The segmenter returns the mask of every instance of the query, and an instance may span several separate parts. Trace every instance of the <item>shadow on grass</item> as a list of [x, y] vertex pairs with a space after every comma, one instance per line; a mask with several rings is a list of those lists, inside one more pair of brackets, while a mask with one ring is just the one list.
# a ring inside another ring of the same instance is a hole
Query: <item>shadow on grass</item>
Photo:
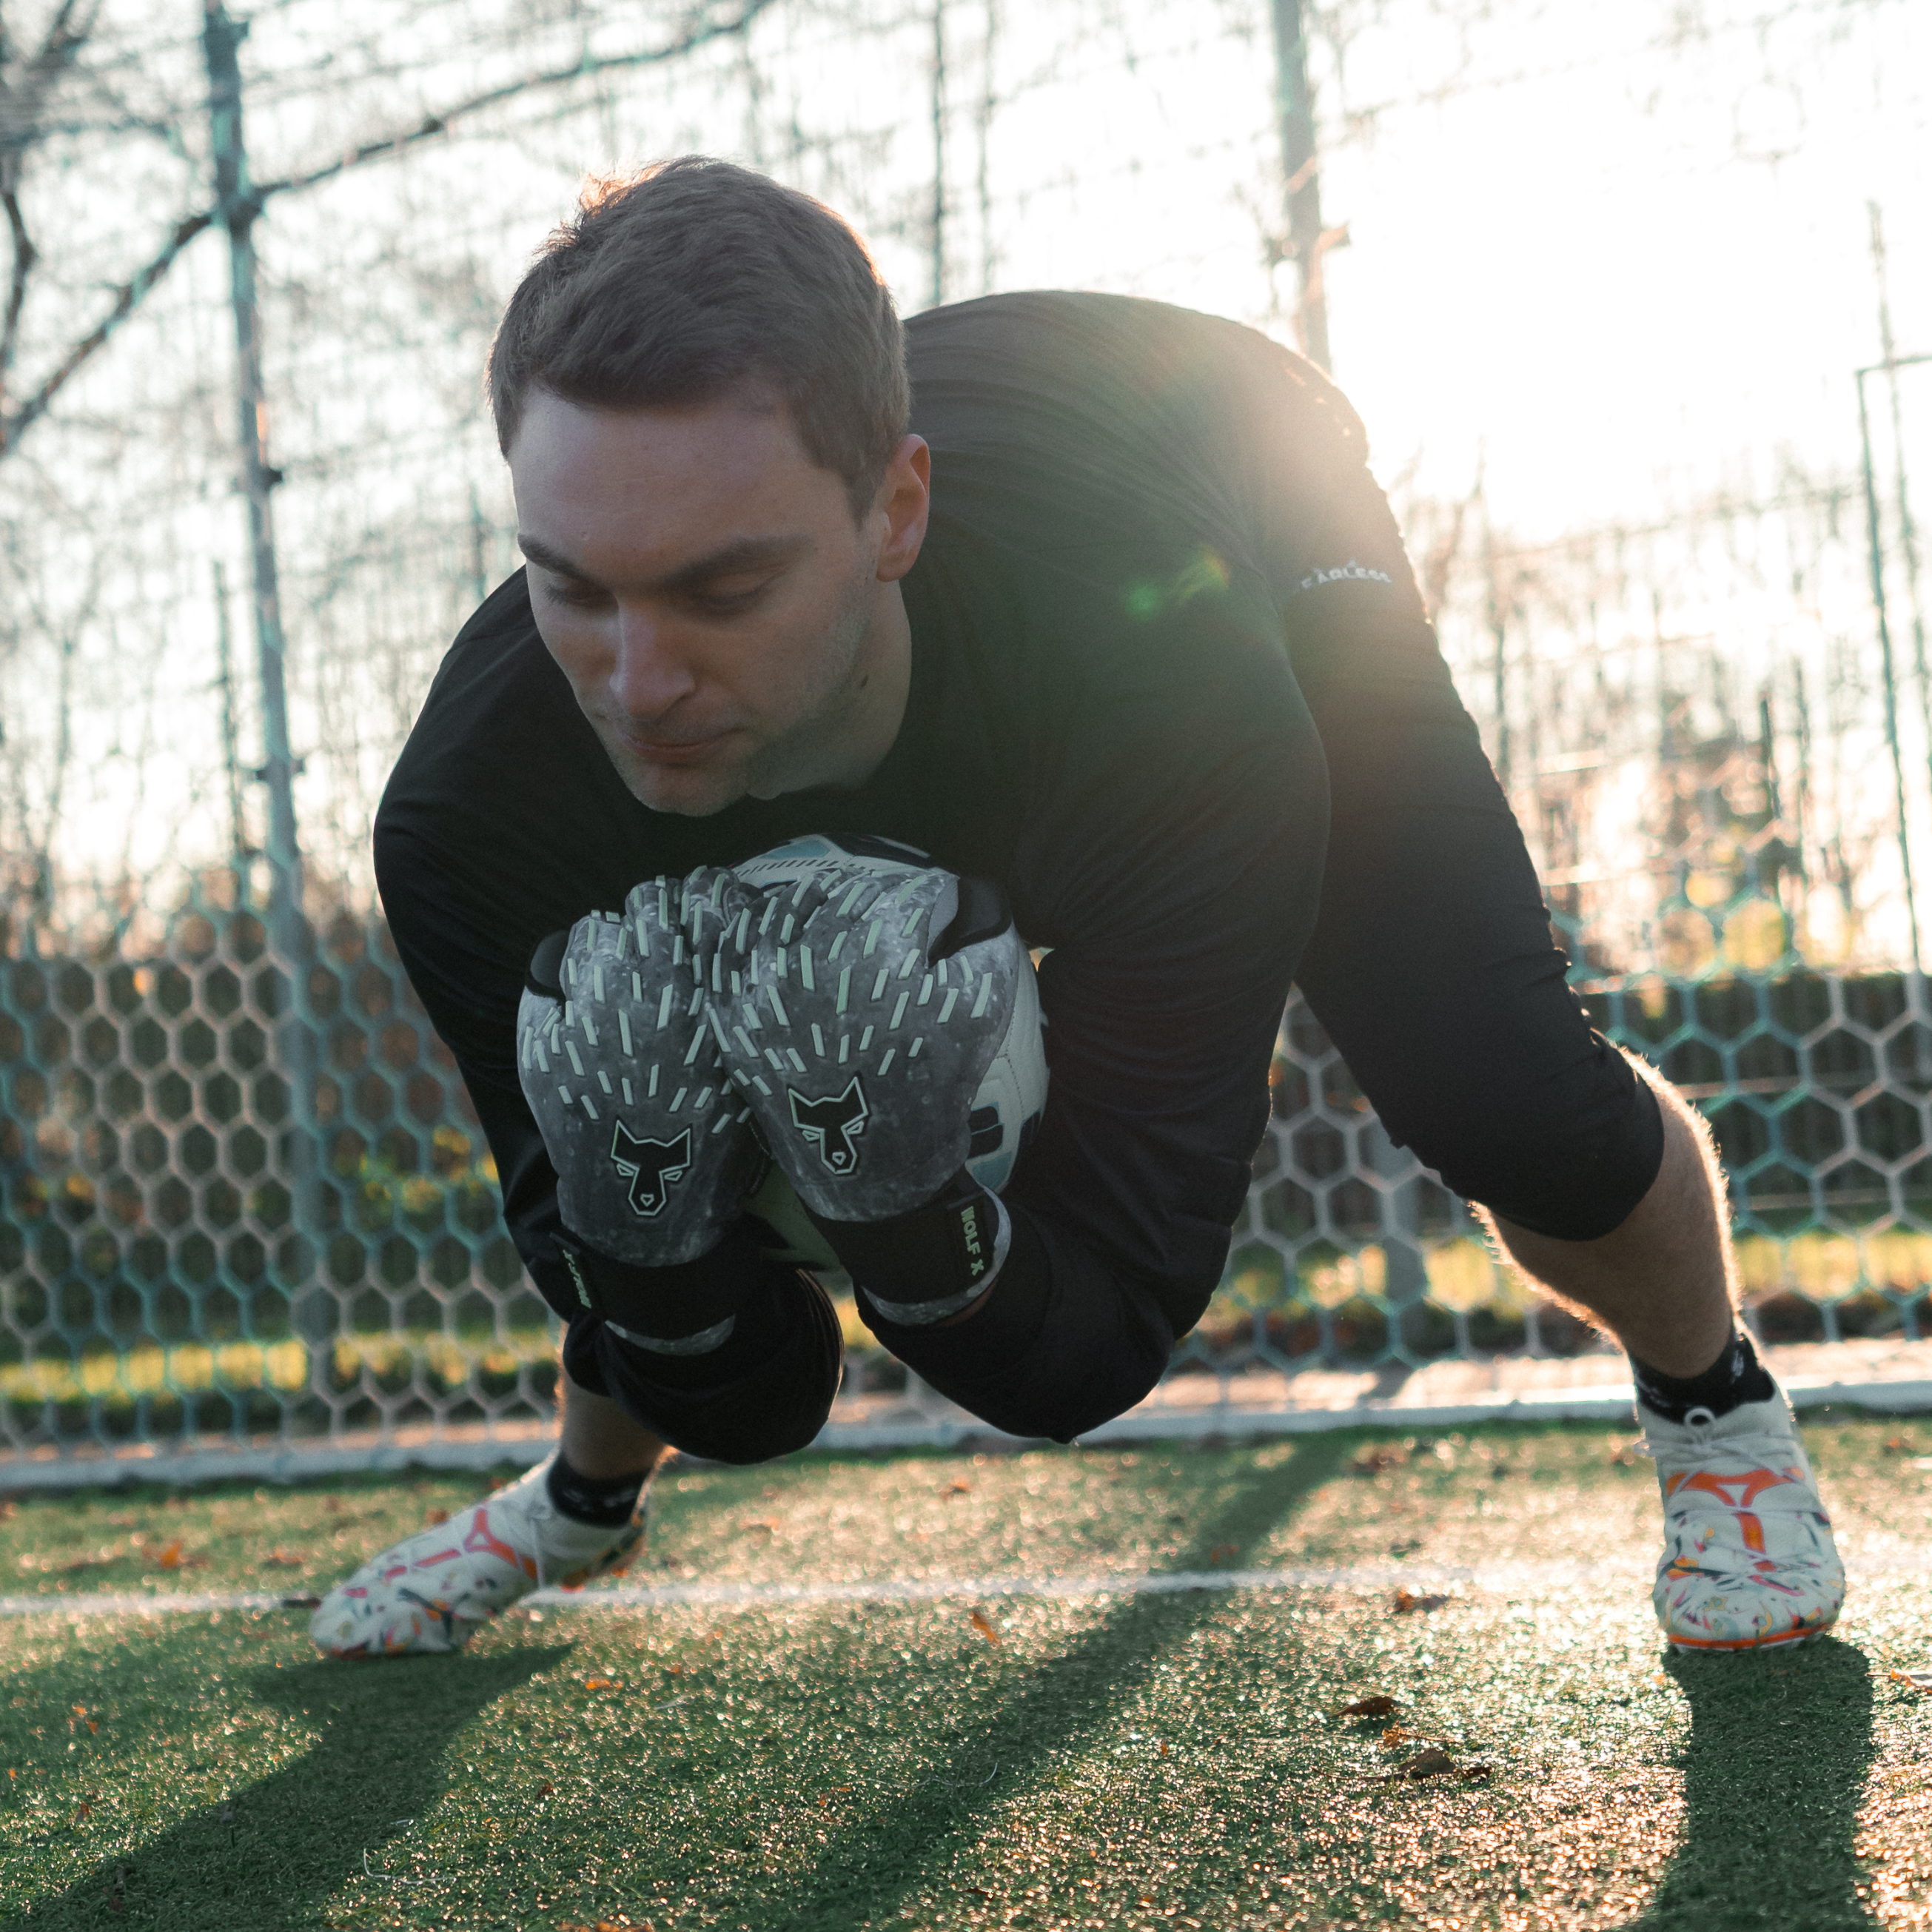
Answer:
[[1636, 1932], [1731, 1932], [1731, 1928], [1778, 1928], [1780, 1932], [1839, 1932], [1877, 1923], [1855, 1889], [1863, 1876], [1853, 1840], [1867, 1771], [1874, 1754], [1868, 1660], [1853, 1647], [1828, 1637], [1795, 1651], [1738, 1656], [1672, 1656], [1666, 1667], [1685, 1693], [1692, 1714], [1684, 1758], [1686, 1814], [1684, 1840]]
[[[1226, 1604], [1224, 1592], [1205, 1591], [1126, 1598], [1061, 1657], [1033, 1671], [1006, 1695], [992, 1718], [960, 1726], [924, 1753], [927, 1775], [890, 1801], [843, 1814], [838, 1832], [812, 1869], [791, 1877], [738, 1881], [730, 1916], [734, 1923], [778, 1932], [847, 1932], [860, 1923], [886, 1923], [940, 1872], [950, 1847], [1042, 1773], [1052, 1760], [1085, 1750], [1138, 1693], [1159, 1662], [1202, 1619]], [[1177, 1571], [1205, 1569], [1212, 1560], [1241, 1568], [1317, 1490], [1339, 1473], [1359, 1443], [1353, 1435], [1304, 1438], [1286, 1467], [1250, 1471], [1234, 1498], [1198, 1525], [1173, 1566]]]
[[250, 1928], [251, 1932], [317, 1926], [324, 1902], [373, 1855], [376, 1868], [397, 1821], [425, 1814], [446, 1788], [442, 1753], [451, 1738], [484, 1708], [568, 1654], [568, 1644], [480, 1656], [433, 1657], [357, 1665], [323, 1660], [251, 1673], [251, 1694], [322, 1727], [322, 1738], [296, 1760], [236, 1796], [231, 1805], [208, 1808], [185, 1819], [130, 1854], [120, 1854], [64, 1891], [17, 1905], [3, 1923], [44, 1927]]

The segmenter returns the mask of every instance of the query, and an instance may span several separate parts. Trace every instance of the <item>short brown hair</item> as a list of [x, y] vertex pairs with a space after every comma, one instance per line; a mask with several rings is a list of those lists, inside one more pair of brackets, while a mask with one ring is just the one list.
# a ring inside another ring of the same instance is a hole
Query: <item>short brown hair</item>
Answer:
[[581, 405], [618, 410], [700, 404], [742, 384], [768, 385], [788, 407], [810, 460], [844, 479], [856, 518], [868, 506], [909, 421], [903, 331], [889, 292], [863, 244], [844, 220], [815, 200], [746, 168], [694, 154], [587, 184], [574, 216], [554, 231], [512, 297], [494, 340], [488, 367], [490, 398], [501, 447], [507, 456], [531, 385]]

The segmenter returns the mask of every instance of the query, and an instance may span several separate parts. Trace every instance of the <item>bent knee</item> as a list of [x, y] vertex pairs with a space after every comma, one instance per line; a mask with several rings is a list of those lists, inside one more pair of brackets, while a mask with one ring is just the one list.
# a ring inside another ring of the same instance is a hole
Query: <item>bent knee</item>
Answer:
[[604, 1390], [635, 1421], [686, 1454], [710, 1461], [742, 1466], [766, 1461], [808, 1447], [825, 1425], [840, 1384], [843, 1342], [836, 1312], [821, 1288], [800, 1280], [800, 1292], [787, 1310], [790, 1319], [772, 1339], [771, 1348], [753, 1368], [719, 1385], [670, 1388], [653, 1378], [655, 1364], [650, 1354], [600, 1324], [596, 1333], [596, 1366]]
[[1620, 1226], [1649, 1190], [1662, 1166], [1664, 1126], [1657, 1096], [1619, 1052], [1604, 1042], [1600, 1056], [1565, 1079], [1552, 1079], [1520, 1094], [1462, 1090], [1436, 1096], [1387, 1124], [1398, 1138], [1458, 1194], [1532, 1232], [1567, 1241], [1596, 1239]]

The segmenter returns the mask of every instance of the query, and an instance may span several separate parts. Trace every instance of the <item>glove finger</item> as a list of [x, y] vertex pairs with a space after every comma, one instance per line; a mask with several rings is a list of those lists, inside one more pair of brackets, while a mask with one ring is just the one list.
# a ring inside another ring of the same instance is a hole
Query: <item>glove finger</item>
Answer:
[[699, 867], [682, 880], [682, 924], [691, 952], [697, 982], [710, 995], [722, 995], [730, 988], [729, 974], [735, 969], [742, 976], [753, 926], [766, 909], [764, 894], [740, 880], [727, 868]]
[[648, 963], [661, 970], [682, 962], [688, 949], [681, 919], [682, 881], [661, 874], [639, 882], [626, 897], [624, 911], [627, 944], [634, 946], [639, 964]]

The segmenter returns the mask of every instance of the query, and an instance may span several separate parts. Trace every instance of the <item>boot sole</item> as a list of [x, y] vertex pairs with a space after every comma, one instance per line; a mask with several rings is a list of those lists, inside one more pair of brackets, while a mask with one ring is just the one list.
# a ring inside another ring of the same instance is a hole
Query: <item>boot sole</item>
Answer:
[[1732, 1652], [1796, 1647], [1816, 1640], [1828, 1634], [1833, 1626], [1828, 1624], [1778, 1636], [1737, 1641], [1669, 1637], [1666, 1640], [1670, 1648], [1683, 1654], [1703, 1654], [1713, 1652]]

